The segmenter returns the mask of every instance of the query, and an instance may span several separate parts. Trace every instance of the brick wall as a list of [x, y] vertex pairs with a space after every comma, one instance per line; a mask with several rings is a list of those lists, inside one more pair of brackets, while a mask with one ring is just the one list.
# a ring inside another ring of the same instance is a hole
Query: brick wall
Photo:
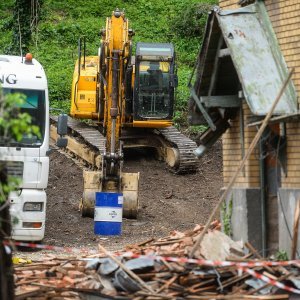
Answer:
[[[284, 57], [289, 68], [295, 67], [295, 72], [293, 76], [293, 81], [296, 87], [298, 95], [300, 95], [300, 4], [300, 0], [266, 0], [265, 4]], [[291, 188], [300, 188], [300, 127], [299, 123], [287, 123], [287, 151], [288, 155], [287, 168], [287, 176], [282, 176], [282, 187]], [[223, 135], [224, 179], [225, 186], [242, 158], [239, 117], [233, 122], [233, 126]], [[247, 163], [244, 173], [240, 175], [235, 186], [254, 187], [259, 187], [259, 163], [257, 154], [253, 154]], [[247, 128], [245, 125], [245, 150], [249, 146], [256, 132], [256, 128]], [[238, 8], [237, 0], [220, 0], [219, 4], [222, 9], [227, 9]], [[247, 121], [247, 118], [251, 113], [247, 105], [244, 105], [244, 120]]]

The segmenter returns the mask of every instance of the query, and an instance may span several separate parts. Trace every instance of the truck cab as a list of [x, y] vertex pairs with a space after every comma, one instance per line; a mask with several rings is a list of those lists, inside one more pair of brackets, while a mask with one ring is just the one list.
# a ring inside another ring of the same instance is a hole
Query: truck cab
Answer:
[[43, 239], [45, 230], [46, 204], [46, 194], [45, 190], [48, 182], [49, 166], [49, 158], [46, 153], [49, 149], [49, 105], [47, 79], [43, 68], [38, 61], [29, 57], [24, 58], [17, 56], [0, 55], [0, 85], [4, 95], [17, 93], [25, 95], [26, 99], [23, 104], [19, 107], [20, 111], [29, 114], [32, 120], [32, 124], [38, 126], [40, 130], [40, 136], [25, 136], [18, 142], [13, 141], [8, 144], [4, 141], [0, 142], [0, 161], [6, 165], [7, 169], [8, 175], [16, 177], [20, 179], [20, 185], [17, 191], [10, 193], [9, 197], [12, 222], [12, 238], [16, 240], [38, 241]]

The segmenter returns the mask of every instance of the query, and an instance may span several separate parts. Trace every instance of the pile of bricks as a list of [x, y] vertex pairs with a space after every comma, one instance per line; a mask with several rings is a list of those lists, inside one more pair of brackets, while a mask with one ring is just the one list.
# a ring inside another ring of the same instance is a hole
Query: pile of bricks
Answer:
[[[113, 255], [99, 245], [99, 254], [87, 257], [60, 259], [54, 256], [45, 256], [45, 261], [28, 264], [19, 264], [15, 266], [16, 299], [129, 299], [142, 300], [179, 299], [289, 299], [289, 294], [257, 278], [253, 278], [249, 273], [242, 273], [235, 265], [225, 266], [206, 266], [184, 261], [202, 230], [203, 226], [196, 226], [193, 230], [182, 232], [174, 231], [168, 236], [157, 240], [152, 239], [136, 245], [131, 245], [117, 255]], [[223, 260], [239, 262], [258, 261], [262, 259], [254, 248], [248, 244], [244, 245], [234, 242], [218, 230], [221, 225], [214, 221], [194, 257], [200, 259]], [[297, 284], [297, 272], [282, 267], [258, 266], [253, 266], [251, 270], [274, 281], [281, 281], [286, 280], [289, 285], [295, 288], [293, 284]], [[163, 257], [172, 256], [175, 260], [153, 259], [159, 255]], [[128, 256], [128, 250], [132, 255]]]
[[74, 259], [71, 258], [65, 261], [53, 258], [41, 262], [37, 262], [27, 265], [17, 265], [15, 268], [15, 275], [16, 289], [15, 291], [17, 299], [26, 299], [26, 297], [31, 297], [35, 296], [42, 297], [50, 297], [54, 296], [69, 297], [73, 299], [80, 299], [78, 295], [78, 290], [99, 290], [101, 286], [98, 275], [96, 274], [96, 270], [89, 270], [85, 269], [86, 261]]

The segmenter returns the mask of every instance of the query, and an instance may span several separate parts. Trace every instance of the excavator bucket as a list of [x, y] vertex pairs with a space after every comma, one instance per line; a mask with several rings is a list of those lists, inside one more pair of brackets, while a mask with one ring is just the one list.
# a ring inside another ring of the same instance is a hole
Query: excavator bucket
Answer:
[[[83, 196], [80, 202], [79, 208], [81, 212], [83, 217], [94, 217], [94, 213], [96, 192], [120, 192], [118, 188], [114, 183], [106, 185], [105, 191], [102, 187], [102, 176], [101, 172], [97, 171], [92, 171], [84, 170], [83, 174], [84, 184], [84, 189]], [[121, 187], [123, 195], [123, 217], [132, 219], [137, 218], [138, 208], [138, 195], [139, 177], [139, 173], [121, 173]]]
[[139, 177], [139, 173], [122, 173], [121, 182], [123, 197], [124, 201], [123, 206], [123, 216], [126, 218], [135, 219], [137, 218], [138, 208], [138, 195]]

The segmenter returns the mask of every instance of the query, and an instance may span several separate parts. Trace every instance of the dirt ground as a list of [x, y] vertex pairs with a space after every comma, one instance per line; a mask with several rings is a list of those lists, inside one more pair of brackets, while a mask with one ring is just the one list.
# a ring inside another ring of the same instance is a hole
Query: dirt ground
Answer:
[[163, 237], [173, 230], [184, 230], [192, 227], [196, 224], [204, 223], [217, 200], [222, 186], [222, 166], [221, 143], [217, 143], [199, 162], [198, 170], [195, 174], [176, 175], [169, 172], [163, 162], [155, 160], [151, 152], [143, 150], [133, 150], [125, 153], [124, 171], [133, 172], [140, 172], [140, 190], [139, 194], [140, 208], [138, 220], [123, 219], [122, 235], [113, 237], [96, 236], [93, 232], [93, 220], [88, 218], [82, 218], [78, 209], [78, 204], [81, 197], [83, 188], [82, 169], [71, 159], [56, 151], [50, 155], [50, 172], [47, 193], [48, 197], [46, 231], [43, 243], [59, 246], [82, 247], [95, 249], [99, 241], [110, 250], [122, 249], [125, 245], [144, 241], [152, 237]]

